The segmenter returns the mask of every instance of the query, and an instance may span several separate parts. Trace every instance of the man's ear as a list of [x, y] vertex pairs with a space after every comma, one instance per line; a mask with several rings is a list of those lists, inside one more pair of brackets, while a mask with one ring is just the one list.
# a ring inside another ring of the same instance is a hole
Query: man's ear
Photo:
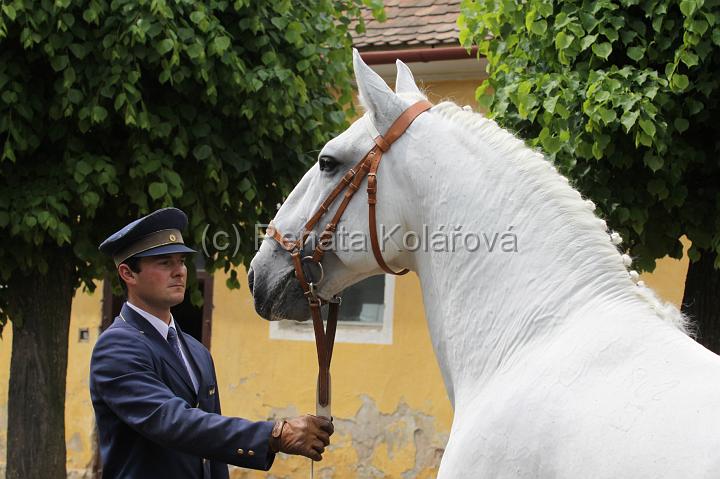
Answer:
[[121, 279], [127, 284], [135, 284], [136, 280], [136, 273], [126, 264], [123, 263], [118, 266], [118, 274]]

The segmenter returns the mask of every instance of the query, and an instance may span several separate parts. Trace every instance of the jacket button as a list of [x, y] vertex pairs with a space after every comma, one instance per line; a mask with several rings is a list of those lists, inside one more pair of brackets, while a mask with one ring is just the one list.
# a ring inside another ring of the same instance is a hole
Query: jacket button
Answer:
[[242, 449], [238, 449], [237, 452], [238, 455], [242, 455], [244, 454], [244, 450]]
[[248, 453], [249, 456], [254, 456], [255, 454], [256, 453], [252, 450], [249, 450]]

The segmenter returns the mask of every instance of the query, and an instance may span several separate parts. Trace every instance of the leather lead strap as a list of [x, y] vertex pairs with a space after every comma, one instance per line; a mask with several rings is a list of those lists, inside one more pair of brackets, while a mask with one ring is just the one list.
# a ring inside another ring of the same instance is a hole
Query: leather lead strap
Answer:
[[327, 329], [324, 328], [320, 309], [320, 302], [318, 301], [310, 305], [317, 350], [319, 371], [318, 372], [318, 404], [324, 408], [329, 406], [330, 398], [330, 368], [339, 310], [339, 303], [332, 301], [329, 304], [329, 309], [327, 321]]
[[337, 321], [339, 310], [339, 303], [335, 301], [329, 301], [329, 308], [327, 332], [324, 328], [321, 311], [321, 300], [313, 297], [302, 267], [302, 260], [300, 251], [295, 251], [291, 255], [295, 269], [296, 276], [308, 300], [312, 318], [318, 362], [318, 404], [325, 408], [329, 406], [330, 392], [330, 366], [336, 330]]

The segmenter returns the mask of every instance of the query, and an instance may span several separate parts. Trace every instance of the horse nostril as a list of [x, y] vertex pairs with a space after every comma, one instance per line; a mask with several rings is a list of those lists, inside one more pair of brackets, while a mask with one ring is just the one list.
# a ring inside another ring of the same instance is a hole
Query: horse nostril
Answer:
[[254, 281], [254, 272], [252, 268], [250, 268], [248, 272], [248, 281], [249, 287], [251, 294], [253, 293]]

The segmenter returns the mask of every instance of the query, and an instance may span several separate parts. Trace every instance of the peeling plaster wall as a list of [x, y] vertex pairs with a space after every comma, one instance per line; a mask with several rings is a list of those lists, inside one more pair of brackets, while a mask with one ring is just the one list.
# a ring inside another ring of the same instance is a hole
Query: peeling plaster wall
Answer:
[[[351, 477], [362, 479], [393, 477], [405, 479], [415, 479], [435, 476], [447, 439], [447, 432], [437, 431], [437, 419], [420, 412], [412, 410], [402, 401], [394, 412], [387, 414], [380, 411], [372, 398], [364, 394], [359, 396], [362, 404], [354, 416], [347, 418], [335, 417], [336, 433], [323, 461], [315, 464], [315, 478]], [[310, 474], [310, 461], [279, 455], [269, 476], [232, 467], [231, 478], [269, 477], [284, 479], [302, 477]], [[298, 412], [291, 408], [272, 411], [279, 416], [294, 415]]]

